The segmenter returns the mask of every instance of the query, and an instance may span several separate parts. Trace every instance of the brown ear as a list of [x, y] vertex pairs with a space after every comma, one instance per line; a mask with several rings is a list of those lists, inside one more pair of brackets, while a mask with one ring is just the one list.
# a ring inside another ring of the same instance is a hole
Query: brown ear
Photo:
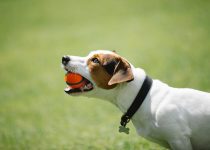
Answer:
[[114, 73], [113, 75], [108, 83], [108, 85], [112, 85], [115, 84], [129, 81], [134, 79], [134, 78], [131, 68], [130, 64], [125, 60], [121, 58], [120, 59], [116, 66], [115, 65]]

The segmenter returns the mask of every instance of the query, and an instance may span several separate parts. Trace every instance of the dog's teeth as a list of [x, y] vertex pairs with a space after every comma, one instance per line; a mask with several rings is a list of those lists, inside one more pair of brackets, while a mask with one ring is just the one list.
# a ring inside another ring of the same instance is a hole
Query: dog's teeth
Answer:
[[90, 83], [88, 84], [87, 85], [88, 90], [89, 89], [92, 88], [92, 84]]
[[80, 89], [83, 93], [85, 88], [85, 87], [81, 87]]
[[85, 84], [84, 89], [88, 90], [92, 88], [92, 84], [90, 83], [86, 85]]
[[63, 90], [67, 92], [71, 90], [71, 88], [69, 87], [67, 87]]

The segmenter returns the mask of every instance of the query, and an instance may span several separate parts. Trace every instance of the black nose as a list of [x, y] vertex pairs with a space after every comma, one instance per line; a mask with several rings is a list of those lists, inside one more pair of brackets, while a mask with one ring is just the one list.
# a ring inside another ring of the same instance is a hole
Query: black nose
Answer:
[[62, 63], [63, 65], [67, 65], [70, 60], [71, 59], [67, 56], [63, 56], [62, 59]]

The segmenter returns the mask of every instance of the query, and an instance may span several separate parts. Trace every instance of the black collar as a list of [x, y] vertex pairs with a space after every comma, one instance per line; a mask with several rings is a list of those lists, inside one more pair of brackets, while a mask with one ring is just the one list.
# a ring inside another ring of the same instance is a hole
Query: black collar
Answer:
[[[152, 84], [153, 80], [149, 77], [147, 75], [136, 97], [131, 105], [128, 109], [126, 113], [123, 116], [122, 114], [120, 125], [121, 123], [121, 127], [119, 128], [125, 128], [127, 124], [136, 112], [139, 109], [147, 95], [152, 86]], [[128, 130], [129, 130], [127, 127], [127, 131], [123, 130], [120, 129], [120, 132], [126, 132], [128, 135]]]

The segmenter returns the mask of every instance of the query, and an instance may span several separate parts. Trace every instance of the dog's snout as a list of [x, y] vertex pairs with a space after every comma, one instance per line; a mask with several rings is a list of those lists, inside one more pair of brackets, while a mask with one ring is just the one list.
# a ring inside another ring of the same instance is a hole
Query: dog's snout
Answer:
[[63, 56], [62, 59], [62, 63], [63, 65], [67, 65], [70, 60], [70, 57], [67, 56]]

